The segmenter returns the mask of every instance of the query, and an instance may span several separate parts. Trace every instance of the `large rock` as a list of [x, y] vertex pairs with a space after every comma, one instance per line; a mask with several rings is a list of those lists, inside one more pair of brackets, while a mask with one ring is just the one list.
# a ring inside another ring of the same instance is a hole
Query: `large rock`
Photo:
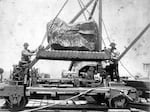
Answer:
[[51, 46], [52, 49], [59, 50], [91, 50], [91, 51], [95, 50], [96, 46], [96, 42], [98, 37], [98, 28], [96, 22], [92, 21], [88, 21], [76, 24], [68, 24], [58, 18], [57, 19], [50, 21], [47, 25], [47, 32], [48, 42]]

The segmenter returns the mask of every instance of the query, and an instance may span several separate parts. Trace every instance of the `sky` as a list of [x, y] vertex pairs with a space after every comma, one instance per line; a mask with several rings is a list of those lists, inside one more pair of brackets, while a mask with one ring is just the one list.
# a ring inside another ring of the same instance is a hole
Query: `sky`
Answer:
[[[14, 64], [18, 64], [21, 56], [21, 51], [23, 48], [23, 43], [27, 41], [30, 45], [29, 48], [34, 50], [39, 46], [41, 42], [46, 31], [46, 27], [47, 23], [55, 17], [63, 4], [66, 0], [0, 0], [0, 60], [0, 67], [4, 68], [5, 74], [9, 73], [9, 72]], [[150, 12], [149, 14], [150, 6], [150, 0], [102, 0], [102, 17], [104, 21], [108, 33], [111, 41], [116, 42], [118, 51], [121, 53], [143, 29], [150, 21]], [[150, 51], [150, 28], [143, 36], [121, 60], [129, 71], [134, 75], [140, 74], [147, 75], [143, 71], [143, 63], [150, 63], [150, 53], [147, 51]], [[62, 69], [68, 69], [69, 63], [71, 62], [47, 61], [39, 61], [35, 66], [39, 68], [41, 72], [50, 72], [51, 75], [59, 77]], [[69, 0], [65, 7], [58, 17], [68, 23], [77, 13], [80, 9], [78, 2], [78, 0]], [[109, 48], [109, 42], [105, 31], [103, 26], [103, 31], [102, 35], [105, 42]], [[119, 65], [120, 75], [128, 75], [128, 73]], [[84, 17], [85, 16], [81, 15], [77, 22], [85, 21]], [[94, 19], [98, 21], [97, 10], [94, 15]], [[85, 4], [90, 0], [82, 0]], [[88, 9], [90, 11], [91, 9], [91, 5]], [[88, 14], [86, 11], [85, 13], [87, 16]], [[45, 40], [45, 46], [47, 43]]]

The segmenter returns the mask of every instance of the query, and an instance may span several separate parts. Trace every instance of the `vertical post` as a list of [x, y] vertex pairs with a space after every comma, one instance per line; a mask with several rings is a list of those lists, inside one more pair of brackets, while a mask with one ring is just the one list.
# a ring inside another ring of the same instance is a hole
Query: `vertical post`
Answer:
[[99, 0], [99, 15], [98, 19], [99, 25], [99, 31], [98, 35], [99, 33], [98, 40], [98, 47], [99, 49], [97, 50], [101, 51], [102, 49], [102, 0]]

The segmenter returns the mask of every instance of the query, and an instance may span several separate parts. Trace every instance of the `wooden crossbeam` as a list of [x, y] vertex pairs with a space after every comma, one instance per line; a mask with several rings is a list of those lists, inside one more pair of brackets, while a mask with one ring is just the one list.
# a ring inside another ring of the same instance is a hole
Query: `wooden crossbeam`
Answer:
[[41, 51], [38, 53], [36, 58], [38, 59], [42, 59], [57, 60], [63, 60], [78, 61], [92, 61], [107, 60], [111, 58], [104, 52], [98, 52], [82, 51], [61, 51], [57, 50], [47, 51], [42, 50], [44, 51]]

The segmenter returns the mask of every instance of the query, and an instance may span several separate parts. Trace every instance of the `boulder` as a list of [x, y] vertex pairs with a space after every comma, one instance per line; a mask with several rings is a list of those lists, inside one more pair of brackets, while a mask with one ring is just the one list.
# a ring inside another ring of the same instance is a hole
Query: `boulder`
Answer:
[[52, 49], [57, 50], [74, 50], [81, 51], [81, 50], [88, 51], [86, 50], [94, 51], [96, 48], [96, 43], [98, 36], [98, 28], [96, 22], [91, 20], [89, 21], [79, 23], [75, 24], [68, 24], [62, 20], [58, 18], [56, 18], [54, 22], [54, 20], [50, 21], [47, 25], [47, 38], [48, 42], [51, 46]]

